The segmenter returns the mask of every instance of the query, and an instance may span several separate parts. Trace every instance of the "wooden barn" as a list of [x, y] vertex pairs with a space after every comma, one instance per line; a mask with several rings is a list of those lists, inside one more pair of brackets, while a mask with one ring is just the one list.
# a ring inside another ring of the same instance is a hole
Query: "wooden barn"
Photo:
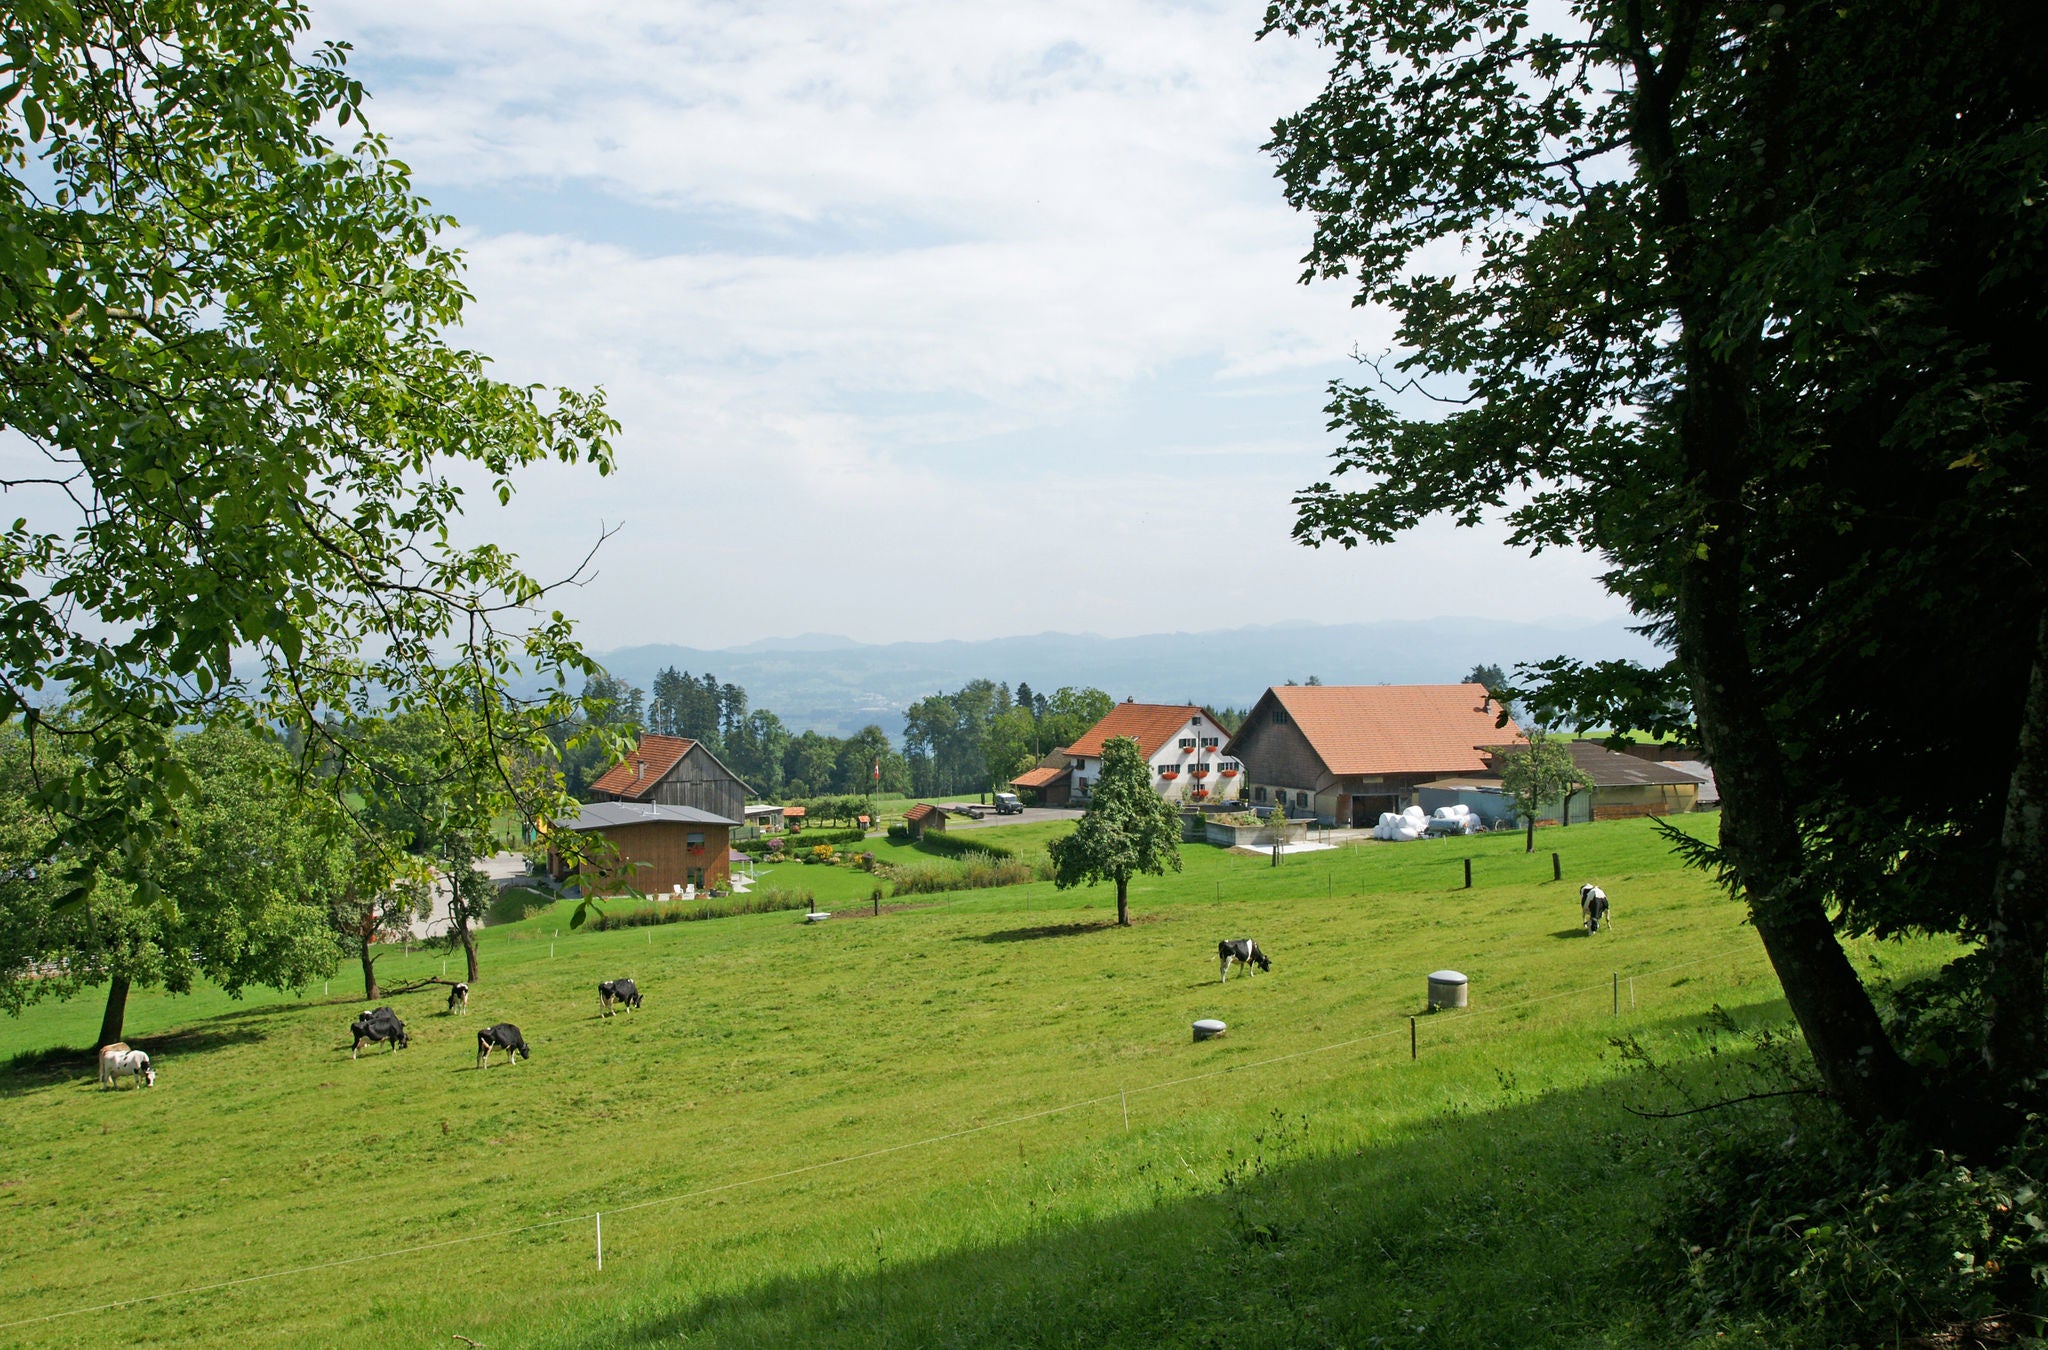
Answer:
[[630, 802], [694, 808], [733, 823], [746, 818], [746, 800], [752, 791], [700, 742], [686, 738], [649, 734], [642, 736], [632, 754], [591, 783], [588, 794], [593, 802]]

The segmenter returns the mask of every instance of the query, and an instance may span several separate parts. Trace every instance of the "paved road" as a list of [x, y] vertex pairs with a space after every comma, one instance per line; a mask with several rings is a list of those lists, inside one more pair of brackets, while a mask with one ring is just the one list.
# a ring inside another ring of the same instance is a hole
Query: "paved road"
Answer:
[[[438, 875], [433, 889], [431, 913], [424, 919], [413, 921], [412, 932], [417, 939], [445, 935], [451, 922], [448, 910], [449, 892], [445, 879]], [[500, 852], [480, 861], [480, 869], [496, 883], [525, 874], [526, 864], [523, 854]]]
[[964, 817], [948, 814], [945, 828], [947, 832], [1004, 825], [1012, 825], [1080, 819], [1084, 813], [1081, 809], [1027, 806], [1020, 815], [997, 816], [991, 807], [987, 816], [979, 821]]

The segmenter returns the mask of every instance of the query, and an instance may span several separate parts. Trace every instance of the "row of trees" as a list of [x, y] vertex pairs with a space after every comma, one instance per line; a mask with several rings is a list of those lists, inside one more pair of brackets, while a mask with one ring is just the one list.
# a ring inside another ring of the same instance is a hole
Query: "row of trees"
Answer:
[[971, 680], [953, 693], [934, 693], [907, 710], [903, 748], [898, 750], [878, 725], [844, 738], [809, 730], [794, 733], [770, 709], [750, 709], [743, 687], [669, 668], [656, 676], [654, 697], [623, 680], [601, 673], [588, 679], [582, 696], [583, 716], [559, 723], [556, 733], [567, 790], [579, 795], [606, 766], [607, 747], [595, 739], [572, 745], [575, 735], [597, 726], [630, 738], [641, 731], [689, 737], [703, 742], [760, 796], [775, 799], [882, 792], [922, 796], [989, 791], [1030, 766], [1052, 749], [1073, 742], [1110, 711], [1115, 702], [1099, 688], [1063, 687], [1049, 695], [984, 679]]

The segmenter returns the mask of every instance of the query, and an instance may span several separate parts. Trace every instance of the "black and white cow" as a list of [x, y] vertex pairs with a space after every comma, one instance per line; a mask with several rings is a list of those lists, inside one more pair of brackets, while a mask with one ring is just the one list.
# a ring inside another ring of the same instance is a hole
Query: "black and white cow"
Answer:
[[403, 1023], [389, 1007], [378, 1007], [359, 1016], [351, 1025], [354, 1041], [350, 1057], [354, 1060], [364, 1043], [389, 1042], [393, 1051], [409, 1046], [409, 1039]]
[[1581, 895], [1582, 922], [1589, 935], [1599, 931], [1609, 911], [1609, 901], [1603, 890], [1590, 883], [1582, 885]]
[[469, 987], [466, 982], [457, 982], [451, 987], [446, 1010], [453, 1015], [466, 1014], [469, 997]]
[[598, 987], [602, 1015], [611, 1015], [615, 1003], [630, 1009], [639, 1009], [642, 1004], [642, 997], [631, 978], [602, 982]]
[[157, 1076], [146, 1052], [130, 1048], [123, 1042], [116, 1042], [102, 1048], [99, 1057], [99, 1079], [102, 1087], [115, 1087], [123, 1075], [131, 1076], [145, 1086], [153, 1086]]
[[1222, 980], [1227, 982], [1228, 972], [1233, 962], [1241, 963], [1246, 967], [1248, 978], [1260, 970], [1271, 971], [1270, 960], [1255, 941], [1248, 939], [1224, 940], [1219, 943], [1218, 952]]
[[517, 1027], [511, 1024], [500, 1023], [478, 1032], [478, 1069], [487, 1067], [490, 1053], [495, 1049], [503, 1049], [507, 1051], [509, 1062], [516, 1063], [519, 1055], [531, 1059], [530, 1050]]

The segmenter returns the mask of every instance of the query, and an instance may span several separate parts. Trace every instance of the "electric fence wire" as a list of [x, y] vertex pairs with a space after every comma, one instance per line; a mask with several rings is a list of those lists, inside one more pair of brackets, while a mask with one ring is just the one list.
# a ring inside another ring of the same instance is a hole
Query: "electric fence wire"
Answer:
[[[935, 1145], [1138, 1096], [1259, 1069], [1396, 1037], [1408, 1028], [1399, 1026], [1305, 1049], [1103, 1094], [907, 1142], [669, 1195], [521, 1225], [340, 1258], [0, 1323], [0, 1331], [80, 1316], [182, 1298], [252, 1284], [456, 1246], [493, 1241], [535, 1231], [591, 1222], [602, 1212], [620, 1214], [699, 1199]], [[1608, 989], [1603, 983], [1567, 989], [1499, 1005], [1456, 1011], [1447, 1019], [1452, 1025]], [[1671, 973], [1756, 949], [1754, 944], [1744, 944], [1652, 970], [1628, 972], [1631, 979]]]

